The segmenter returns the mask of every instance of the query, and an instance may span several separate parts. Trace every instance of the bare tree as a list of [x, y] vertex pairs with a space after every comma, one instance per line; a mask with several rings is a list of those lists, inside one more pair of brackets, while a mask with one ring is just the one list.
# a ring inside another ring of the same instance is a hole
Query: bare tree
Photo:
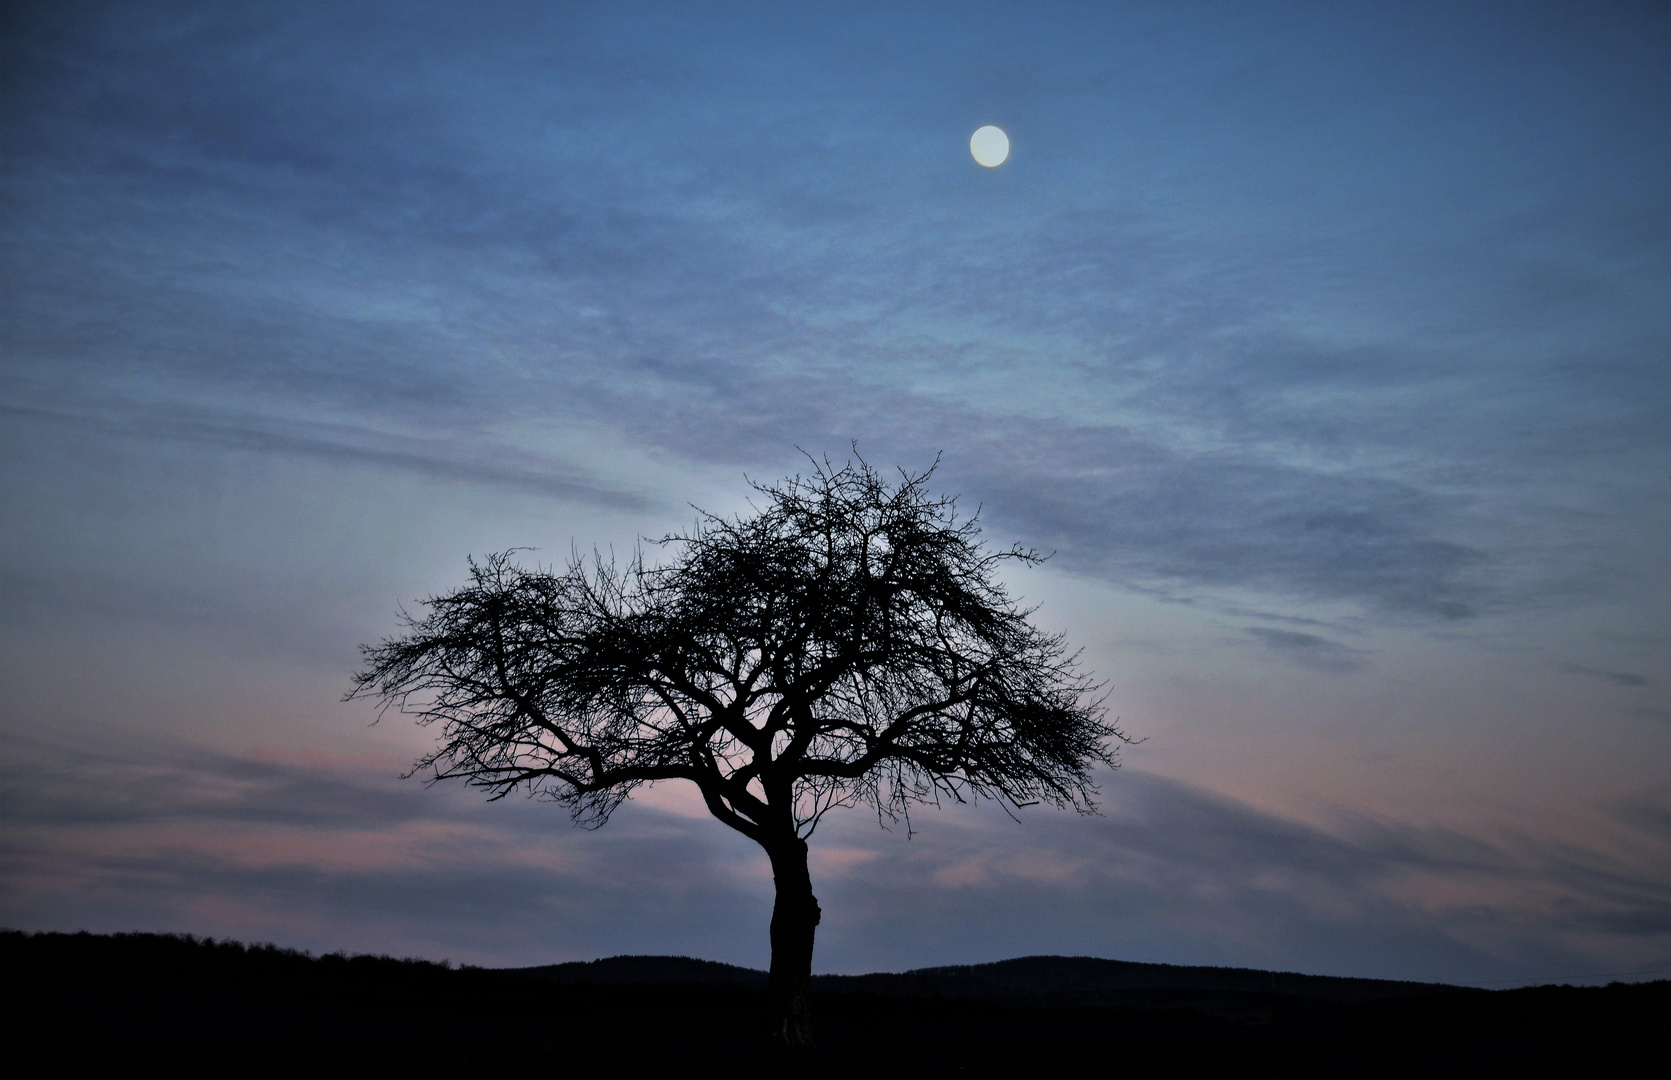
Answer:
[[811, 959], [820, 912], [809, 877], [807, 840], [824, 814], [837, 807], [868, 803], [886, 820], [906, 816], [912, 803], [990, 798], [1012, 808], [1041, 801], [1091, 812], [1095, 763], [1116, 765], [1118, 731], [1060, 637], [1036, 630], [994, 576], [1002, 561], [1035, 564], [1043, 557], [1030, 550], [988, 551], [973, 518], [959, 519], [954, 500], [926, 490], [934, 469], [890, 483], [862, 461], [765, 486], [751, 516], [702, 515], [692, 532], [659, 541], [668, 557], [658, 564], [574, 558], [564, 572], [518, 567], [508, 552], [470, 561], [471, 584], [427, 601], [423, 618], [403, 614], [406, 633], [364, 650], [366, 664], [350, 697], [373, 697], [441, 727], [440, 745], [412, 768], [432, 780], [461, 779], [499, 799], [520, 788], [567, 806], [576, 821], [595, 828], [639, 785], [676, 780], [694, 783], [714, 817], [762, 846], [769, 857], [776, 887], [769, 982], [774, 1036], [789, 1047], [810, 1044]]

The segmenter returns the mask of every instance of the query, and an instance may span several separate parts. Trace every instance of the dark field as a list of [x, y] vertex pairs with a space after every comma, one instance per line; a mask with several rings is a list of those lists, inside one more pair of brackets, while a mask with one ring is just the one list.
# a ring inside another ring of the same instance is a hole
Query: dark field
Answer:
[[1249, 1072], [1289, 1076], [1504, 1075], [1513, 1070], [1596, 1072], [1654, 1058], [1671, 999], [1671, 983], [1481, 991], [1434, 985], [1051, 957], [887, 975], [819, 978], [816, 994], [818, 1050], [800, 1057], [781, 1056], [763, 1041], [764, 975], [743, 968], [673, 958], [635, 957], [507, 971], [376, 957], [312, 956], [279, 948], [147, 934], [104, 936], [1, 932], [13, 1046], [41, 1048], [66, 1065], [166, 1066], [244, 1074], [436, 1073], [463, 1070], [493, 1074], [727, 1076], [1210, 1076]]

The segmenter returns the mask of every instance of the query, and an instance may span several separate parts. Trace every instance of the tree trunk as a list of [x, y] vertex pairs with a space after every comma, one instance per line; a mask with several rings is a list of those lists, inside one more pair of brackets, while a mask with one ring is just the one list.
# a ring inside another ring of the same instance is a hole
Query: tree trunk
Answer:
[[822, 914], [812, 891], [808, 863], [808, 850], [806, 842], [796, 837], [768, 848], [774, 875], [776, 897], [770, 929], [771, 959], [768, 986], [771, 1002], [771, 1029], [774, 1040], [789, 1049], [813, 1045], [810, 1007], [811, 969], [815, 931]]

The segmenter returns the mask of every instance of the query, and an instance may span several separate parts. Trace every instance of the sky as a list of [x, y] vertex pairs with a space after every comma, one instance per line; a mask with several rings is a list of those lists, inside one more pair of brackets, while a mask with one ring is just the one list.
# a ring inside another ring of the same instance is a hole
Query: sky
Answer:
[[[506, 966], [664, 952], [765, 967], [772, 884], [766, 859], [677, 785], [657, 785], [589, 833], [552, 806], [399, 779], [433, 734], [344, 697], [362, 645], [398, 632], [398, 609], [464, 583], [468, 557], [519, 546], [546, 563], [674, 532], [823, 456], [922, 471], [981, 517], [987, 541], [1055, 553], [1006, 580], [1108, 685], [1108, 706], [1138, 743], [1100, 780], [1101, 815], [949, 805], [916, 813], [911, 837], [859, 809], [824, 821], [813, 841], [819, 971], [859, 973], [1048, 953], [1498, 985], [1671, 973], [1671, 93], [1671, 9], [1656, 3], [436, 4], [12, 3], [0, 18], [0, 773], [0, 924], [28, 930], [161, 930]], [[1008, 132], [1011, 158], [983, 169], [967, 143], [987, 123]]]

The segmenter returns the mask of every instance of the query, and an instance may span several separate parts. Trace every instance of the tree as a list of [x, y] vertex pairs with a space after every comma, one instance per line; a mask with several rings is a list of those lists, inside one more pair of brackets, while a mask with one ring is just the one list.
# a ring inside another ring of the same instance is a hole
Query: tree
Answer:
[[1060, 637], [1038, 631], [994, 576], [1002, 562], [1040, 563], [1032, 550], [988, 551], [973, 518], [959, 519], [954, 499], [928, 493], [934, 467], [891, 484], [862, 460], [839, 468], [814, 461], [812, 475], [755, 487], [755, 513], [727, 519], [702, 512], [693, 531], [658, 541], [668, 556], [660, 563], [573, 558], [565, 571], [521, 568], [510, 551], [470, 562], [470, 585], [427, 600], [421, 619], [402, 612], [405, 634], [363, 649], [366, 665], [349, 697], [371, 697], [441, 728], [440, 744], [407, 774], [465, 781], [499, 799], [519, 789], [566, 806], [578, 823], [596, 828], [640, 785], [683, 779], [694, 784], [715, 818], [761, 845], [770, 859], [775, 885], [769, 982], [774, 1036], [788, 1046], [810, 1044], [811, 960], [820, 911], [809, 876], [807, 838], [833, 808], [869, 803], [886, 820], [907, 819], [911, 803], [991, 798], [1010, 808], [1042, 802], [1093, 812], [1095, 764], [1116, 765], [1116, 741], [1123, 740]]

